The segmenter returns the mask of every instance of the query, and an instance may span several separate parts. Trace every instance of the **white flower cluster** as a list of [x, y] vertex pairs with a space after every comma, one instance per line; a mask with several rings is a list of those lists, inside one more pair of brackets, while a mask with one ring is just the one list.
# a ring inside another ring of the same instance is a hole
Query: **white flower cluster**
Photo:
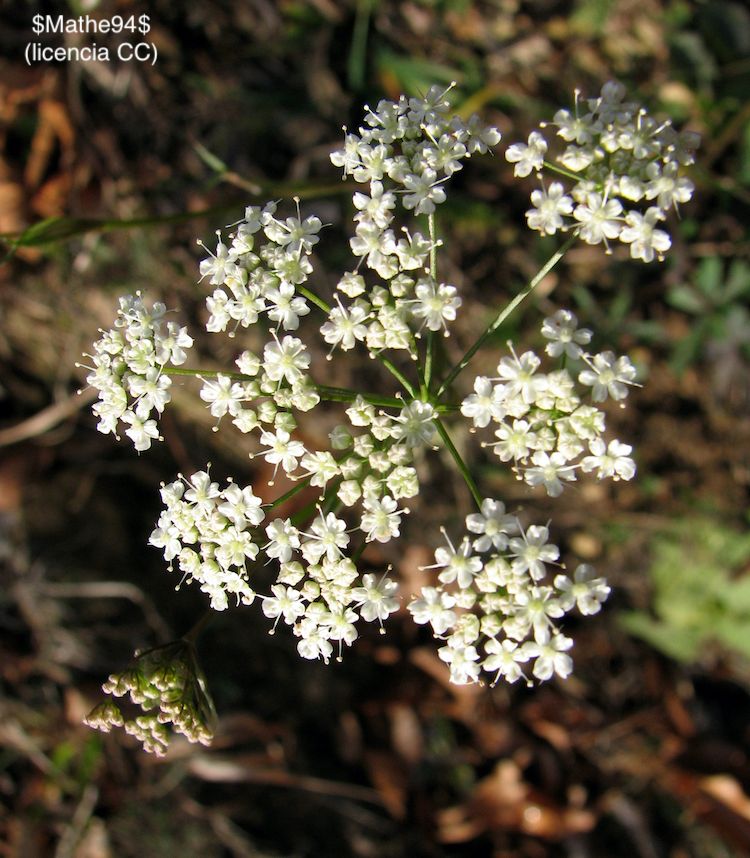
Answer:
[[[437, 281], [428, 272], [428, 258], [437, 245], [434, 240], [404, 226], [400, 234], [394, 232], [397, 204], [415, 215], [430, 214], [446, 199], [443, 183], [462, 167], [462, 161], [475, 153], [485, 153], [500, 140], [500, 134], [495, 128], [483, 126], [476, 115], [465, 121], [451, 114], [446, 90], [432, 86], [425, 98], [401, 98], [396, 102], [381, 100], [374, 111], [368, 107], [364, 126], [356, 133], [346, 133], [344, 148], [331, 154], [331, 161], [358, 182], [368, 185], [368, 191], [354, 193], [356, 231], [349, 244], [358, 261], [356, 270], [345, 273], [337, 285], [336, 305], [321, 330], [327, 342], [344, 350], [352, 348], [357, 340], [365, 342], [371, 353], [390, 348], [414, 352], [413, 337], [424, 329], [446, 332], [461, 303], [455, 287]], [[379, 281], [368, 291], [364, 277], [358, 272], [363, 265], [375, 272]], [[354, 300], [346, 307], [342, 296]]]
[[573, 230], [589, 245], [604, 243], [609, 251], [609, 241], [618, 240], [630, 246], [631, 257], [650, 263], [655, 257], [661, 261], [672, 243], [669, 234], [658, 227], [670, 210], [692, 199], [694, 184], [681, 173], [681, 167], [694, 163], [694, 153], [700, 141], [697, 134], [690, 132], [676, 133], [669, 120], [658, 122], [639, 104], [625, 101], [626, 90], [620, 83], [610, 82], [604, 85], [598, 98], [582, 99], [576, 90], [574, 111], [559, 110], [550, 124], [556, 128], [556, 135], [568, 145], [553, 159], [548, 153], [549, 143], [542, 130], [532, 131], [526, 143], [513, 143], [506, 151], [507, 160], [515, 164], [514, 174], [521, 177], [547, 169], [558, 176], [548, 187], [544, 184], [530, 195], [533, 208], [526, 213], [529, 228], [551, 236], [559, 231]]
[[[266, 526], [264, 539], [259, 527], [267, 517], [260, 500], [249, 487], [242, 489], [232, 482], [222, 491], [205, 470], [162, 487], [161, 494], [165, 507], [149, 540], [153, 546], [163, 549], [166, 561], [177, 564], [187, 581], [197, 581], [210, 598], [212, 609], [225, 610], [231, 596], [248, 605], [256, 597], [248, 582], [247, 562], [256, 559], [260, 551], [281, 566], [273, 592], [278, 596], [280, 586], [289, 596], [289, 588], [303, 581], [295, 600], [296, 607], [283, 613], [286, 621], [298, 610], [294, 630], [302, 639], [299, 650], [308, 657], [330, 656], [330, 648], [322, 643], [336, 634], [329, 626], [339, 611], [348, 617], [346, 637], [334, 639], [350, 643], [357, 635], [353, 622], [360, 616], [369, 621], [387, 616], [363, 607], [363, 588], [373, 590], [366, 576], [360, 581], [355, 564], [342, 553], [351, 542], [345, 521], [334, 514], [319, 512], [307, 531], [298, 529], [290, 520], [275, 519]], [[261, 432], [261, 441], [269, 446], [261, 453], [269, 463], [279, 466], [292, 478], [308, 477], [310, 484], [325, 490], [330, 481], [336, 479], [335, 499], [346, 508], [359, 504], [358, 528], [366, 541], [385, 543], [400, 535], [401, 516], [409, 510], [399, 507], [399, 500], [415, 496], [419, 490], [417, 472], [412, 465], [413, 449], [429, 443], [434, 433], [433, 407], [419, 401], [404, 406], [397, 416], [378, 412], [361, 398], [346, 410], [352, 426], [370, 430], [357, 432], [342, 424], [331, 433], [332, 449], [339, 454], [338, 461], [329, 451], [310, 452], [284, 429]], [[396, 587], [384, 579], [379, 585], [390, 599]], [[308, 639], [312, 635], [320, 645], [313, 656]], [[329, 607], [325, 616], [319, 612], [320, 599]], [[383, 603], [395, 611], [394, 600]], [[275, 602], [264, 600], [264, 611]], [[308, 613], [305, 604], [316, 604]]]
[[[437, 580], [408, 605], [415, 622], [431, 626], [455, 683], [569, 675], [571, 641], [555, 625], [575, 605], [584, 614], [596, 613], [610, 590], [588, 565], [579, 566], [572, 577], [549, 572], [560, 556], [545, 525], [524, 526], [497, 500], [484, 500], [445, 425], [458, 416], [451, 385], [504, 315], [487, 328], [454, 367], [446, 371], [436, 334], [447, 331], [462, 302], [456, 288], [437, 279], [435, 209], [445, 198], [444, 184], [473, 153], [485, 153], [501, 139], [496, 129], [451, 115], [445, 91], [433, 87], [425, 97], [380, 102], [331, 160], [364, 188], [353, 195], [355, 232], [349, 244], [357, 263], [339, 279], [330, 305], [307, 285], [322, 221], [316, 216], [279, 218], [276, 203], [249, 207], [200, 264], [201, 279], [209, 284], [207, 330], [230, 335], [259, 324], [269, 332], [238, 355], [232, 372], [178, 369], [192, 341], [184, 329], [164, 320], [164, 305], [146, 308], [139, 295], [121, 299], [116, 325], [95, 344], [89, 383], [101, 392], [96, 408], [101, 432], [115, 432], [121, 420], [137, 450], [146, 450], [159, 433], [154, 418], [170, 399], [170, 370], [201, 379], [200, 395], [215, 420], [229, 419], [240, 432], [256, 434], [259, 456], [290, 479], [297, 485], [270, 505], [230, 479], [224, 489], [204, 470], [162, 486], [163, 510], [149, 540], [187, 582], [197, 582], [216, 611], [259, 600], [265, 615], [292, 628], [302, 658], [327, 660], [357, 639], [361, 622], [382, 624], [399, 606], [396, 581], [357, 565], [369, 543], [387, 543], [400, 537], [408, 500], [419, 494], [418, 453], [440, 437], [481, 509], [466, 518], [467, 535], [436, 550], [433, 569]], [[567, 146], [557, 166], [546, 163], [547, 142], [540, 131], [506, 152], [518, 176], [553, 168], [575, 183], [569, 191], [559, 181], [533, 193], [528, 225], [544, 233], [573, 230], [591, 244], [618, 239], [630, 245], [632, 255], [649, 261], [669, 248], [669, 236], [656, 227], [670, 208], [688, 200], [694, 187], [678, 170], [691, 162], [695, 140], [656, 123], [638, 106], [625, 102], [621, 86], [607, 83], [598, 99], [577, 102], [575, 115], [560, 110], [553, 123]], [[527, 483], [555, 496], [580, 473], [628, 481], [636, 472], [629, 445], [604, 439], [605, 417], [599, 403], [624, 400], [637, 375], [628, 357], [586, 351], [592, 336], [568, 310], [559, 310], [542, 324], [547, 356], [560, 363], [546, 372], [534, 351], [503, 356], [494, 377], [477, 376], [459, 411], [477, 430], [491, 427], [495, 439], [487, 445]], [[316, 381], [303, 327], [313, 308], [323, 312], [319, 332], [332, 353], [364, 346], [402, 385], [396, 396], [331, 387]], [[323, 401], [345, 403], [347, 422], [333, 428], [328, 449], [311, 451], [296, 434], [298, 417]], [[319, 490], [317, 502], [285, 519], [274, 508], [307, 485]], [[161, 722], [146, 714], [130, 728], [155, 749], [163, 746]], [[100, 725], [126, 723], [112, 706], [100, 713]], [[427, 236], [411, 221], [425, 215]], [[257, 574], [272, 562], [274, 571]]]
[[256, 596], [248, 583], [247, 563], [257, 558], [259, 547], [254, 539], [254, 529], [266, 518], [260, 500], [249, 487], [241, 488], [231, 480], [223, 491], [206, 471], [199, 471], [186, 480], [182, 478], [160, 488], [165, 507], [149, 540], [150, 545], [163, 549], [171, 570], [174, 559], [185, 580], [198, 582], [202, 590], [209, 595], [212, 608], [220, 611], [227, 608], [229, 595], [234, 595], [239, 603], [251, 604]]
[[310, 355], [305, 345], [296, 337], [287, 334], [280, 341], [274, 333], [273, 339], [264, 346], [262, 359], [247, 349], [235, 360], [240, 373], [218, 373], [215, 378], [204, 378], [200, 396], [208, 405], [211, 414], [219, 420], [228, 413], [234, 425], [243, 433], [260, 431], [260, 440], [277, 458], [266, 456], [267, 460], [277, 465], [281, 463], [288, 474], [295, 470], [298, 460], [306, 451], [301, 442], [291, 442], [291, 432], [298, 426], [291, 409], [307, 412], [319, 404], [320, 398], [307, 372], [310, 364]]
[[[332, 640], [349, 645], [359, 636], [354, 623], [359, 619], [381, 622], [397, 609], [396, 584], [387, 578], [366, 574], [360, 577], [355, 563], [343, 554], [350, 541], [345, 521], [332, 513], [319, 511], [307, 530], [300, 530], [288, 519], [273, 519], [261, 530], [267, 514], [250, 487], [241, 488], [231, 480], [224, 490], [204, 471], [162, 487], [161, 494], [165, 507], [148, 542], [162, 551], [171, 568], [174, 559], [187, 582], [196, 581], [209, 596], [213, 610], [226, 610], [230, 596], [244, 604], [251, 604], [256, 596], [248, 581], [248, 561], [254, 561], [262, 549], [267, 558], [279, 562], [278, 578], [262, 604], [265, 615], [288, 622], [300, 639], [298, 650], [306, 658], [329, 658], [333, 650]], [[378, 498], [374, 492], [365, 499], [362, 526], [368, 538], [385, 541], [398, 533], [399, 510], [390, 496]]]
[[99, 419], [97, 429], [104, 434], [116, 434], [119, 422], [126, 424], [125, 434], [131, 439], [137, 452], [150, 449], [152, 441], [160, 438], [156, 420], [150, 417], [153, 411], [160, 415], [171, 398], [170, 388], [172, 381], [165, 369], [168, 365], [177, 366], [186, 360], [186, 350], [192, 346], [193, 341], [185, 328], [164, 319], [166, 309], [163, 303], [155, 303], [149, 310], [139, 294], [119, 298], [119, 308], [114, 329], [99, 332], [103, 335], [93, 346], [94, 354], [85, 356], [92, 359], [94, 365], [86, 379], [87, 383], [99, 391], [99, 401], [94, 404], [93, 411]]
[[[224, 332], [229, 328], [230, 337], [238, 326], [246, 328], [256, 323], [264, 313], [277, 329], [289, 331], [298, 330], [300, 318], [310, 313], [309, 304], [296, 288], [304, 284], [313, 268], [309, 258], [313, 248], [318, 242], [322, 223], [316, 215], [302, 219], [300, 215], [282, 220], [275, 218], [276, 202], [269, 202], [262, 209], [256, 206], [247, 206], [243, 219], [234, 225], [237, 229], [228, 235], [229, 245], [223, 243], [220, 231], [216, 251], [200, 263], [201, 278], [209, 278], [209, 284], [217, 287], [207, 301], [209, 316], [206, 329], [211, 332]], [[261, 244], [262, 237], [268, 240]]]
[[[429, 444], [434, 434], [432, 419], [435, 413], [431, 404], [416, 401], [404, 406], [396, 416], [376, 411], [374, 407], [360, 398], [346, 411], [352, 427], [338, 426], [330, 437], [334, 448], [345, 452], [338, 466], [342, 479], [337, 490], [338, 498], [348, 508], [361, 500], [365, 513], [362, 517], [361, 527], [370, 541], [386, 542], [399, 535], [400, 515], [405, 510], [397, 510], [397, 499], [415, 497], [419, 490], [416, 470], [412, 466], [414, 449]], [[357, 433], [355, 427], [369, 430]]]
[[[503, 462], [513, 461], [519, 475], [531, 486], [543, 485], [549, 495], [555, 497], [563, 492], [564, 482], [576, 480], [576, 471], [595, 472], [597, 477], [629, 480], [635, 475], [635, 464], [629, 455], [633, 448], [615, 439], [606, 444], [602, 437], [605, 430], [605, 413], [593, 405], [583, 403], [577, 391], [574, 378], [566, 367], [546, 373], [539, 372], [542, 361], [532, 350], [517, 356], [511, 345], [511, 355], [502, 358], [497, 368], [498, 377], [477, 376], [474, 383], [474, 393], [464, 399], [460, 411], [472, 420], [474, 427], [484, 428], [493, 423], [496, 441], [488, 444]], [[591, 331], [578, 329], [576, 316], [568, 310], [561, 310], [543, 321], [542, 333], [549, 341], [546, 347], [547, 355], [579, 361], [583, 368], [578, 372], [578, 383], [591, 388], [592, 402], [602, 402], [609, 397], [620, 401], [627, 396], [628, 386], [635, 383], [635, 368], [627, 357], [617, 357], [610, 351], [591, 356], [581, 348], [591, 340]]]
[[596, 577], [592, 567], [583, 564], [577, 568], [572, 580], [561, 572], [548, 584], [548, 566], [558, 565], [559, 549], [549, 542], [549, 532], [546, 526], [533, 525], [524, 529], [517, 518], [507, 514], [501, 501], [484, 499], [480, 511], [465, 518], [468, 531], [457, 548], [445, 533], [447, 545], [436, 549], [434, 565], [425, 568], [439, 570], [437, 587], [422, 587], [421, 596], [407, 606], [418, 624], [430, 624], [435, 636], [445, 642], [437, 654], [450, 666], [451, 681], [458, 684], [480, 681], [482, 673], [492, 676], [494, 685], [501, 676], [511, 684], [522, 677], [531, 680], [523, 671], [528, 663], [532, 675], [541, 682], [557, 675], [565, 679], [572, 671], [572, 660], [568, 654], [573, 642], [559, 632], [555, 622], [575, 607], [585, 615], [597, 613], [610, 590], [603, 578]]
[[334, 514], [320, 510], [307, 531], [303, 532], [294, 527], [289, 520], [276, 520], [267, 527], [269, 556], [279, 557], [280, 569], [276, 583], [271, 587], [271, 595], [263, 599], [262, 608], [265, 615], [275, 620], [274, 629], [281, 618], [291, 628], [298, 639], [297, 650], [306, 659], [322, 658], [327, 663], [337, 645], [340, 660], [343, 644], [350, 646], [359, 635], [356, 623], [361, 620], [381, 623], [398, 608], [397, 584], [384, 575], [379, 577], [372, 573], [359, 574], [356, 563], [343, 553], [349, 543], [345, 522]]

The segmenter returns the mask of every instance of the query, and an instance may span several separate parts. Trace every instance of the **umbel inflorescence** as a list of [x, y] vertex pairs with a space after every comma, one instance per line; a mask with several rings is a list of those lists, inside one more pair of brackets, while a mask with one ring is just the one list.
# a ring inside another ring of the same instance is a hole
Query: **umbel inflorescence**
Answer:
[[[247, 484], [213, 481], [209, 467], [161, 487], [164, 509], [149, 540], [181, 578], [200, 587], [215, 610], [258, 602], [273, 626], [288, 625], [303, 659], [335, 659], [358, 637], [363, 623], [383, 624], [403, 606], [416, 623], [431, 627], [453, 682], [543, 680], [571, 673], [571, 639], [561, 634], [559, 620], [574, 608], [585, 615], [598, 612], [610, 589], [585, 563], [568, 575], [549, 527], [508, 511], [501, 499], [485, 496], [451, 438], [450, 425], [463, 420], [482, 435], [484, 448], [530, 487], [556, 497], [580, 477], [630, 480], [636, 472], [629, 445], [606, 435], [605, 401], [623, 402], [637, 377], [628, 357], [589, 349], [593, 335], [565, 308], [542, 320], [543, 354], [506, 347], [494, 374], [459, 380], [474, 354], [565, 252], [563, 247], [455, 361], [442, 343], [463, 305], [459, 290], [438, 274], [437, 210], [446, 197], [446, 182], [474, 155], [486, 154], [501, 141], [497, 129], [452, 115], [446, 92], [434, 87], [425, 97], [380, 102], [357, 132], [346, 132], [344, 145], [330, 160], [357, 184], [350, 264], [327, 297], [308, 286], [323, 225], [315, 215], [281, 214], [278, 202], [248, 207], [200, 264], [201, 281], [207, 288], [207, 331], [236, 337], [236, 365], [218, 373], [185, 367], [192, 338], [159, 304], [147, 305], [140, 294], [122, 298], [115, 326], [94, 345], [88, 382], [101, 393], [94, 408], [102, 433], [124, 432], [141, 452], [159, 438], [158, 422], [176, 377], [192, 375], [201, 381], [200, 396], [219, 425], [256, 437], [257, 455], [294, 482], [294, 488], [265, 504]], [[556, 161], [544, 161], [548, 146], [540, 131], [505, 152], [519, 177], [549, 169], [562, 178], [533, 192], [529, 226], [547, 234], [565, 230], [592, 244], [620, 239], [643, 261], [661, 258], [670, 245], [666, 232], [656, 228], [668, 209], [689, 200], [693, 185], [679, 173], [695, 142], [625, 100], [621, 86], [607, 83], [598, 99], [576, 100], [576, 113], [559, 111], [552, 123], [568, 146]], [[367, 545], [400, 539], [410, 501], [420, 493], [420, 460], [441, 447], [448, 453], [477, 504], [459, 535], [443, 530], [420, 592], [401, 594], [393, 572], [370, 567]], [[326, 386], [324, 361], [356, 349], [381, 364], [382, 389], [369, 392]], [[296, 429], [320, 403], [341, 403], [342, 416], [325, 449], [310, 449]], [[311, 486], [317, 491], [312, 506], [286, 518], [278, 513], [286, 499]], [[162, 751], [167, 711], [141, 728], [147, 748]], [[104, 729], [123, 720], [108, 703], [89, 722]], [[261, 348], [244, 349], [243, 330], [263, 331]], [[117, 694], [132, 687], [114, 676], [104, 689]], [[188, 717], [188, 737], [207, 738]], [[307, 346], [317, 335], [321, 348]]]

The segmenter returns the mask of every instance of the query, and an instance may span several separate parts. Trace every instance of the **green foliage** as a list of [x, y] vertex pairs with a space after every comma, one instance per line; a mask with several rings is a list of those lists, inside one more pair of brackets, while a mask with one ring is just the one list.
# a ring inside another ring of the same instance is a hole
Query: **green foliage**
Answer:
[[672, 351], [671, 364], [676, 371], [681, 372], [688, 366], [702, 358], [709, 357], [715, 362], [726, 359], [750, 361], [750, 317], [746, 305], [750, 298], [750, 264], [740, 259], [733, 259], [725, 270], [724, 260], [717, 257], [706, 257], [698, 266], [692, 283], [684, 283], [673, 286], [667, 296], [670, 304], [685, 313], [695, 317], [691, 324], [689, 334], [677, 343]]
[[688, 520], [658, 535], [651, 544], [652, 561], [649, 573], [653, 589], [653, 615], [640, 611], [625, 613], [620, 619], [626, 629], [671, 657], [684, 662], [701, 662], [711, 650], [726, 649], [750, 660], [750, 532], [740, 533], [726, 526], [716, 519], [707, 517]]
[[633, 284], [629, 282], [623, 282], [609, 301], [603, 300], [601, 295], [594, 294], [587, 286], [577, 285], [572, 288], [572, 294], [575, 301], [577, 310], [586, 323], [593, 327], [598, 338], [605, 342], [619, 342], [625, 335], [644, 343], [659, 343], [667, 338], [660, 321], [639, 318], [637, 311], [637, 296]]

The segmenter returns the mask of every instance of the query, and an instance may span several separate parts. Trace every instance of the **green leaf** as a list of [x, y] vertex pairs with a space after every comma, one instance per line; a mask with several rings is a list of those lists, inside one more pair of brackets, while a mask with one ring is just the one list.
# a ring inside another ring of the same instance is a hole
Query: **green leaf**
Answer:
[[734, 259], [730, 265], [724, 286], [724, 301], [727, 303], [733, 302], [738, 299], [750, 296], [750, 267], [742, 259]]
[[727, 589], [725, 600], [727, 610], [737, 615], [746, 613], [750, 615], [750, 575], [746, 575], [732, 582]]
[[702, 315], [706, 310], [706, 304], [704, 299], [691, 287], [686, 284], [682, 284], [674, 287], [669, 290], [667, 298], [670, 305], [683, 312], [695, 315]]
[[380, 74], [395, 77], [401, 88], [406, 94], [415, 96], [424, 95], [434, 83], [448, 84], [455, 80], [461, 80], [463, 76], [456, 68], [415, 57], [403, 56], [382, 48], [377, 52], [376, 65]]
[[696, 284], [702, 293], [714, 302], [719, 298], [724, 278], [723, 262], [719, 257], [713, 256], [704, 259], [698, 267], [696, 275]]
[[95, 219], [91, 219], [60, 217], [56, 217], [43, 220], [29, 227], [16, 237], [11, 239], [11, 243], [18, 247], [23, 246], [36, 246], [67, 239], [73, 236], [85, 233], [101, 226], [102, 222]]
[[715, 625], [713, 633], [718, 641], [725, 646], [740, 653], [745, 657], [750, 658], [750, 626], [746, 621], [742, 622], [733, 617], [726, 617]]
[[632, 612], [621, 615], [620, 621], [624, 628], [631, 634], [644, 640], [662, 652], [679, 661], [690, 662], [696, 659], [700, 644], [700, 636], [693, 629], [678, 629], [659, 623], [644, 613], [638, 612]]
[[225, 163], [199, 142], [196, 142], [193, 147], [196, 153], [207, 165], [210, 169], [219, 174], [225, 173], [229, 171], [228, 167]]

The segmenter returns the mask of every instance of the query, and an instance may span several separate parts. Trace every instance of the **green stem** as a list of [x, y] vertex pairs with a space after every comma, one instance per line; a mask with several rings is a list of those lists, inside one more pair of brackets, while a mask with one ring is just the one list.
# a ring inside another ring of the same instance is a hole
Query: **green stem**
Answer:
[[386, 408], [402, 409], [403, 405], [403, 401], [392, 397], [383, 396], [371, 393], [353, 391], [347, 388], [332, 387], [324, 385], [315, 385], [316, 390], [323, 400], [334, 402], [354, 402], [358, 397], [375, 406]]
[[360, 560], [362, 555], [367, 547], [368, 543], [364, 539], [356, 550], [352, 552], [351, 557], [352, 561], [356, 564]]
[[429, 331], [427, 335], [424, 371], [423, 398], [429, 397], [429, 392], [431, 385], [433, 372], [434, 358], [434, 332]]
[[[378, 407], [399, 409], [403, 408], [403, 401], [393, 397], [388, 397], [373, 393], [356, 391], [350, 389], [317, 384], [312, 381], [312, 386], [324, 401], [337, 402], [353, 402], [358, 398], [362, 398], [367, 402]], [[234, 380], [243, 381], [253, 381], [257, 378], [243, 373], [219, 370], [209, 370], [195, 369], [165, 365], [164, 370], [165, 374], [207, 378], [216, 378], [220, 376], [226, 376]]]
[[309, 300], [326, 314], [330, 314], [332, 307], [316, 294], [303, 285], [299, 284], [295, 287], [298, 292]]
[[577, 235], [572, 235], [562, 246], [545, 264], [529, 283], [509, 303], [495, 318], [482, 334], [452, 369], [438, 391], [438, 397], [442, 396], [455, 379], [469, 363], [475, 354], [511, 314], [533, 291], [565, 254], [576, 239]]
[[350, 90], [358, 91], [362, 89], [365, 75], [368, 33], [371, 14], [374, 4], [374, 0], [358, 0], [356, 7], [355, 20], [347, 66], [347, 71]]
[[[424, 382], [422, 392], [423, 398], [427, 398], [431, 386], [432, 380], [434, 360], [434, 333], [430, 330], [427, 335], [426, 343], [424, 373]], [[428, 229], [430, 241], [430, 252], [429, 259], [430, 275], [435, 284], [437, 281], [437, 253], [436, 230], [436, 221], [434, 212], [428, 215]]]
[[430, 275], [433, 280], [437, 280], [437, 254], [436, 231], [436, 222], [434, 212], [428, 215], [428, 228], [431, 247], [430, 248], [429, 264], [430, 268]]
[[389, 359], [377, 354], [376, 356], [380, 363], [397, 379], [407, 392], [412, 399], [416, 398], [415, 388]]
[[552, 172], [553, 172], [577, 182], [581, 180], [581, 176], [566, 168], [551, 162], [545, 160], [543, 162], [543, 166]]
[[164, 373], [168, 375], [199, 377], [200, 378], [216, 378], [220, 376], [225, 376], [237, 381], [254, 381], [256, 377], [238, 372], [219, 370], [212, 370], [194, 369], [182, 367], [175, 367], [168, 364], [163, 367]]
[[266, 507], [267, 511], [270, 511], [279, 506], [299, 493], [308, 487], [312, 477], [310, 476], [301, 480], [292, 488], [277, 498]]
[[475, 482], [469, 470], [451, 439], [444, 425], [438, 416], [433, 421], [445, 445], [457, 466], [478, 508], [481, 509], [483, 499]]

